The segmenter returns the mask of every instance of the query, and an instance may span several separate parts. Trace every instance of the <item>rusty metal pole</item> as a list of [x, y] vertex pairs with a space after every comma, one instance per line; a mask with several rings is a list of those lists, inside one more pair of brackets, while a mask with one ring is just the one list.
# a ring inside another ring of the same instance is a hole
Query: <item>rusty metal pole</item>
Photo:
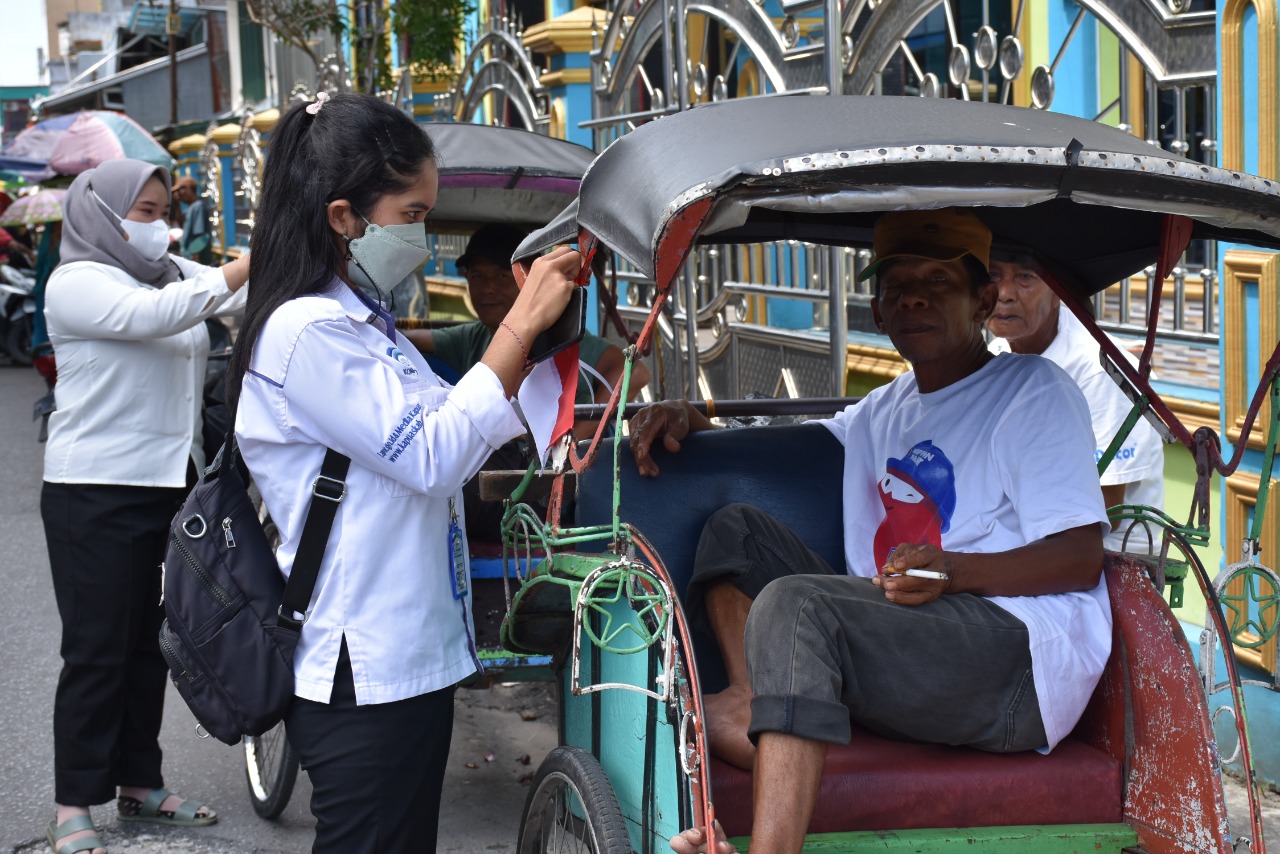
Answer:
[[176, 0], [170, 0], [169, 7], [169, 13], [166, 19], [166, 31], [168, 38], [169, 75], [170, 99], [170, 120], [171, 129], [177, 126], [178, 118], [177, 48], [178, 17]]

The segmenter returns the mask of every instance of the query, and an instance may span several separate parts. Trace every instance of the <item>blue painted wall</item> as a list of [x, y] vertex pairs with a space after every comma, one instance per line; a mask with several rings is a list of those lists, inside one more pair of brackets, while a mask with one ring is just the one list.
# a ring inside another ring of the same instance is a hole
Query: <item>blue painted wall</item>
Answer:
[[[1100, 109], [1096, 81], [1098, 77], [1098, 22], [1094, 16], [1087, 13], [1072, 40], [1063, 52], [1054, 76], [1056, 85], [1051, 110], [1090, 119], [1094, 119]], [[1067, 35], [1080, 7], [1069, 0], [1053, 0], [1048, 7], [1049, 46], [1057, 51]], [[1056, 57], [1050, 55], [1044, 64], [1051, 65]], [[1028, 66], [1023, 73], [1029, 75], [1034, 69]]]

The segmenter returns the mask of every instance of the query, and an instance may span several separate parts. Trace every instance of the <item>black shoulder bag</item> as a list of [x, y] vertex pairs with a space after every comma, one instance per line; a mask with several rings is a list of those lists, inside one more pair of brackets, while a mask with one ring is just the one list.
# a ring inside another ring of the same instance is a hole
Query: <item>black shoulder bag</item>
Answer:
[[163, 568], [163, 600], [166, 616], [159, 635], [160, 648], [169, 665], [171, 678], [204, 731], [228, 744], [239, 744], [243, 735], [260, 735], [276, 725], [285, 714], [294, 695], [293, 656], [311, 599], [327, 540], [338, 508], [345, 495], [349, 458], [329, 448], [312, 487], [312, 498], [295, 561], [286, 586], [248, 488], [249, 477], [232, 432], [173, 520]]

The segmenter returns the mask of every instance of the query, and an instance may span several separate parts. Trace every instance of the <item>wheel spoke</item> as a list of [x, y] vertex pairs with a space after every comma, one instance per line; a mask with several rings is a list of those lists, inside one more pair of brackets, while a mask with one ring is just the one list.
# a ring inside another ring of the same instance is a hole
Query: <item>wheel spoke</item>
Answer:
[[288, 743], [284, 725], [280, 724], [260, 736], [245, 739], [245, 767], [250, 796], [255, 810], [261, 817], [269, 819], [277, 817], [287, 804], [292, 793], [298, 769], [298, 763]]

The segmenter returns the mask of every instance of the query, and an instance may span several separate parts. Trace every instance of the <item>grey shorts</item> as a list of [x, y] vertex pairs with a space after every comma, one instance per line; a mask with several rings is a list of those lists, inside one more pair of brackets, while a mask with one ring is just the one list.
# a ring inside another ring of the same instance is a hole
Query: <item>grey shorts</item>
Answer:
[[894, 605], [868, 579], [837, 574], [785, 527], [757, 508], [735, 504], [714, 515], [703, 532], [692, 588], [728, 580], [755, 600], [747, 625], [746, 650], [753, 691], [751, 737], [770, 730], [832, 743], [848, 743], [852, 720], [878, 734], [901, 739], [970, 746], [999, 753], [1035, 749], [1047, 743], [1033, 679], [1028, 632], [1020, 620], [984, 598], [968, 594], [947, 595], [921, 606]]

